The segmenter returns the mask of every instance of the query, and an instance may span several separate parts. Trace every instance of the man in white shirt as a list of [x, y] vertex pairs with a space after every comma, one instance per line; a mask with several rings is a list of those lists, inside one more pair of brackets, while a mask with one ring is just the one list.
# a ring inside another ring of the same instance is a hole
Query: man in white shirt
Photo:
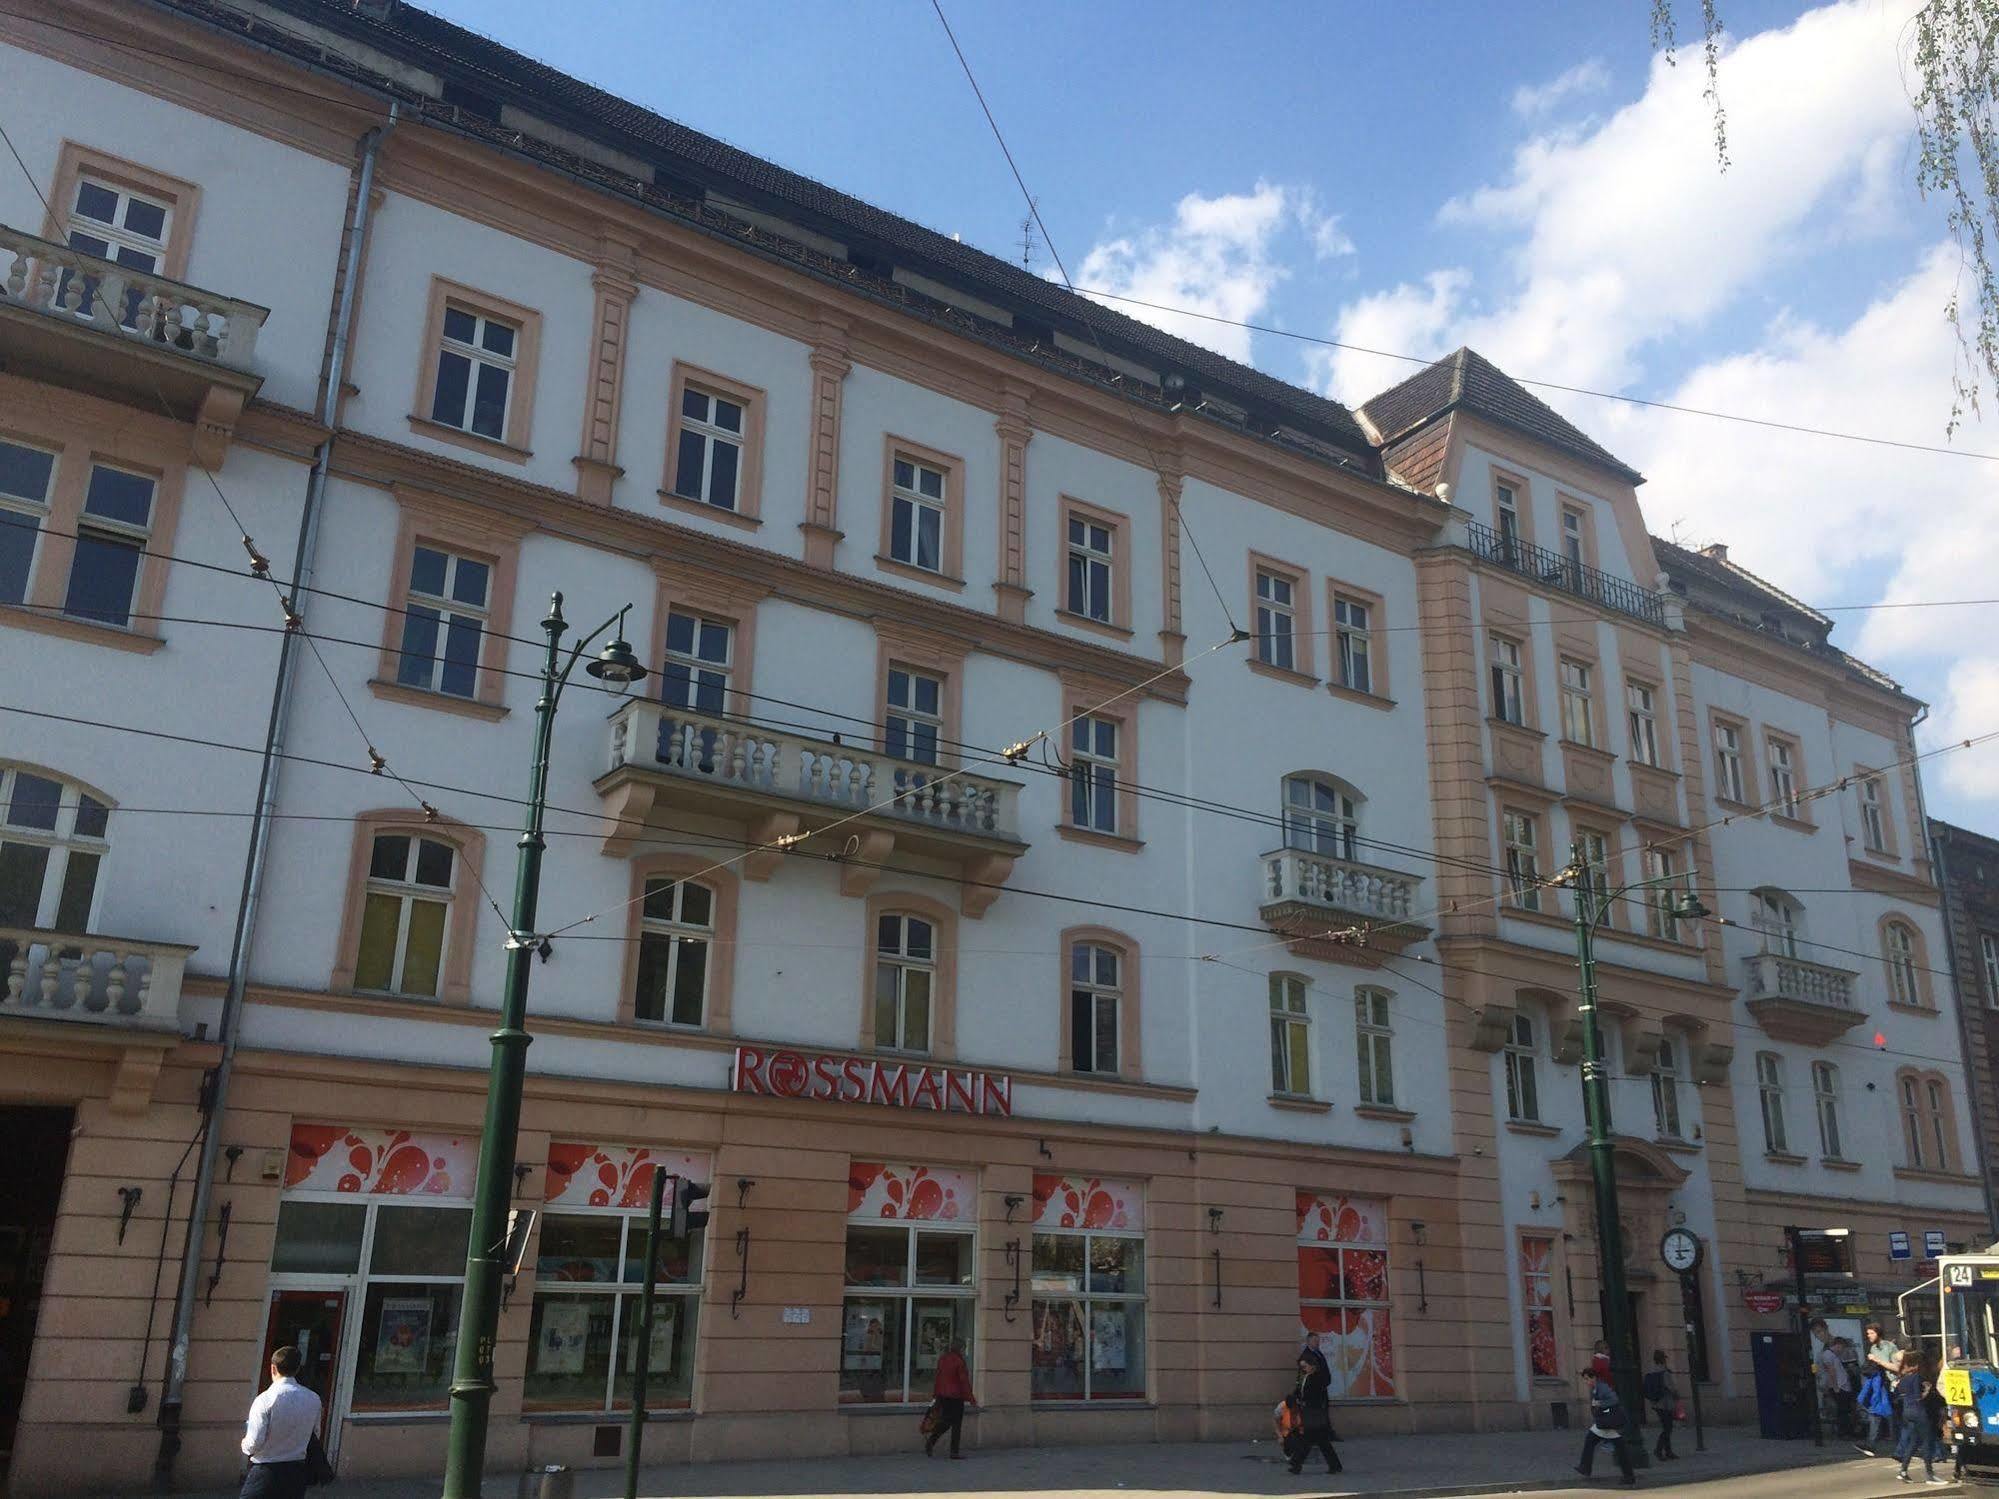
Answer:
[[271, 1383], [252, 1401], [241, 1446], [250, 1463], [239, 1499], [304, 1499], [308, 1485], [307, 1449], [321, 1418], [320, 1396], [297, 1381], [301, 1360], [297, 1347], [287, 1346], [277, 1349], [271, 1359]]

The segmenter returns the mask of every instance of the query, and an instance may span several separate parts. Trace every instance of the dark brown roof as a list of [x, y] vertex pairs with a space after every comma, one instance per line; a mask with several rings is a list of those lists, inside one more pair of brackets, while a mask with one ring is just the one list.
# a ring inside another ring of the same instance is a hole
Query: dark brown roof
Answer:
[[1568, 454], [1607, 469], [1633, 484], [1643, 483], [1643, 477], [1482, 356], [1467, 347], [1462, 347], [1365, 403], [1359, 411], [1385, 446], [1422, 424], [1460, 407], [1513, 429]]

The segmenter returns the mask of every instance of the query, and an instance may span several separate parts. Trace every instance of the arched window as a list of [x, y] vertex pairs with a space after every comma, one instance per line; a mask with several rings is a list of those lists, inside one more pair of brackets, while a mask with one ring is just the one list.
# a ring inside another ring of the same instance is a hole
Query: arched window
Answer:
[[1537, 1069], [1538, 1043], [1535, 1019], [1523, 1010], [1514, 1013], [1504, 1048], [1504, 1062], [1509, 1119], [1530, 1123], [1539, 1122]]
[[1943, 1172], [1959, 1170], [1954, 1113], [1948, 1081], [1941, 1072], [1919, 1072], [1906, 1068], [1897, 1073], [1897, 1096], [1902, 1116], [1908, 1164], [1912, 1169]]
[[0, 766], [0, 926], [49, 929], [80, 934], [90, 931], [95, 921], [100, 868], [108, 847], [108, 804], [69, 780], [30, 768]]
[[380, 832], [372, 840], [363, 913], [353, 983], [357, 990], [424, 998], [437, 997], [445, 959], [457, 855], [451, 843], [409, 832]]
[[1360, 1101], [1362, 1105], [1383, 1108], [1395, 1108], [1393, 1061], [1392, 996], [1390, 992], [1376, 987], [1361, 987], [1355, 993], [1356, 1038]]
[[646, 878], [641, 908], [634, 1019], [698, 1027], [706, 1018], [711, 954], [716, 924], [716, 892], [707, 883], [658, 876]]
[[1798, 957], [1798, 938], [1802, 922], [1802, 906], [1788, 893], [1773, 887], [1764, 887], [1753, 892], [1750, 897], [1752, 926], [1759, 935], [1763, 951], [1794, 959]]
[[937, 953], [936, 930], [933, 923], [916, 915], [889, 911], [878, 916], [874, 997], [875, 1012], [874, 1041], [878, 1048], [923, 1053], [930, 1051], [932, 998], [935, 986]]
[[1307, 981], [1300, 974], [1274, 973], [1269, 978], [1270, 1019], [1273, 1092], [1284, 1096], [1309, 1097], [1312, 1093], [1310, 1016], [1306, 1000]]
[[1843, 1160], [1839, 1111], [1839, 1070], [1835, 1064], [1815, 1060], [1812, 1065], [1813, 1094], [1822, 1156], [1830, 1160]]
[[1285, 841], [1287, 848], [1350, 861], [1357, 858], [1359, 797], [1341, 782], [1317, 775], [1294, 775], [1285, 778], [1283, 786]]
[[1924, 1004], [1924, 997], [1918, 958], [1919, 940], [1913, 928], [1905, 922], [1897, 919], [1889, 919], [1882, 925], [1882, 942], [1891, 1002], [1914, 1006]]

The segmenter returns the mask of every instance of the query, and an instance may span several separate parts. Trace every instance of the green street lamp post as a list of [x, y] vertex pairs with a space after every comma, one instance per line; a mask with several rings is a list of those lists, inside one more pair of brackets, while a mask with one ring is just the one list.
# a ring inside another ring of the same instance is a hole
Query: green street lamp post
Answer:
[[[1572, 843], [1570, 864], [1562, 880], [1573, 889], [1584, 1053], [1582, 1063], [1587, 1134], [1596, 1206], [1596, 1226], [1603, 1298], [1604, 1337], [1610, 1348], [1613, 1382], [1630, 1424], [1640, 1409], [1640, 1362], [1626, 1284], [1606, 1067], [1602, 1047], [1593, 944], [1595, 931], [1607, 918], [1614, 902], [1636, 891], [1671, 884], [1683, 878], [1678, 873], [1654, 877], [1604, 893], [1578, 847]], [[1698, 919], [1709, 914], [1696, 895], [1667, 894], [1665, 912], [1670, 920]], [[1626, 1440], [1635, 1465], [1644, 1466], [1645, 1444], [1632, 1438], [1627, 1424]]]
[[567, 628], [558, 591], [541, 626], [549, 638], [538, 704], [526, 826], [519, 841], [513, 908], [507, 942], [507, 963], [499, 1029], [493, 1033], [486, 1113], [481, 1140], [450, 1400], [450, 1427], [443, 1499], [480, 1499], [493, 1379], [494, 1352], [508, 1224], [508, 1207], [525, 1074], [525, 1053], [531, 1039], [525, 1028], [531, 959], [541, 943], [535, 931], [549, 755], [554, 714], [564, 687], [587, 645], [616, 625], [617, 637], [584, 668], [592, 676], [620, 692], [647, 674], [623, 636], [624, 609], [572, 646], [566, 663], [560, 663], [560, 639]]

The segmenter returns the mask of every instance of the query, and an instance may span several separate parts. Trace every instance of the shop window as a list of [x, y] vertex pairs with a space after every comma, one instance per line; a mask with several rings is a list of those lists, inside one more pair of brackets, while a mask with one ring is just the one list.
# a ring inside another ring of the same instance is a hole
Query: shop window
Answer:
[[843, 1403], [914, 1403], [928, 1401], [938, 1362], [954, 1341], [962, 1344], [971, 1365], [976, 1301], [976, 1187], [971, 1173], [921, 1166], [855, 1162], [850, 1167], [842, 1320], [839, 1397]]
[[1037, 1401], [1141, 1400], [1145, 1395], [1145, 1246], [1142, 1189], [1138, 1185], [1095, 1178], [1036, 1176], [1034, 1180], [1035, 1221], [1031, 1255], [1032, 1308], [1030, 1394]]
[[1560, 1375], [1559, 1347], [1555, 1317], [1553, 1283], [1554, 1239], [1543, 1236], [1524, 1236], [1519, 1240], [1524, 1328], [1531, 1377], [1538, 1379], [1558, 1379]]
[[1387, 1205], [1384, 1201], [1297, 1193], [1298, 1224], [1297, 1249], [1301, 1335], [1317, 1334], [1331, 1374], [1330, 1397], [1336, 1400], [1392, 1399], [1396, 1393], [1388, 1289]]

